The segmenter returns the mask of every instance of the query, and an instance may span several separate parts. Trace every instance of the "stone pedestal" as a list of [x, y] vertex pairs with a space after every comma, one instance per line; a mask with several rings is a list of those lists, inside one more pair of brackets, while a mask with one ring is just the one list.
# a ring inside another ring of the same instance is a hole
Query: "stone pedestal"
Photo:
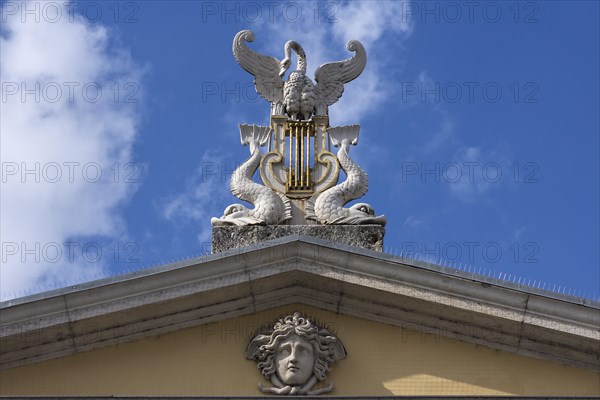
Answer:
[[280, 225], [270, 226], [251, 225], [247, 226], [212, 226], [212, 254], [217, 253], [291, 235], [303, 235], [315, 237], [335, 243], [340, 243], [376, 251], [382, 251], [385, 228], [379, 225]]

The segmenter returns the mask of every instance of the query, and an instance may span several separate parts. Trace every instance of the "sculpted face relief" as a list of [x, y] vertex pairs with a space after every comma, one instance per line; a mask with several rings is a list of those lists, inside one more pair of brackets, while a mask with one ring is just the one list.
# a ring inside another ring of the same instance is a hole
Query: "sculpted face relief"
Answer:
[[281, 395], [316, 395], [333, 391], [333, 385], [316, 388], [317, 383], [324, 380], [333, 363], [346, 357], [346, 351], [340, 340], [327, 329], [314, 323], [311, 319], [296, 312], [276, 321], [273, 325], [262, 328], [250, 342], [246, 351], [246, 357], [251, 360], [255, 360], [263, 376], [271, 381], [272, 387], [266, 387], [259, 382], [259, 388], [262, 392]]
[[277, 369], [277, 373], [280, 379], [284, 384], [291, 385], [301, 385], [307, 382], [312, 375], [315, 361], [314, 352], [312, 345], [296, 335], [292, 335], [280, 343], [275, 356], [275, 361]]

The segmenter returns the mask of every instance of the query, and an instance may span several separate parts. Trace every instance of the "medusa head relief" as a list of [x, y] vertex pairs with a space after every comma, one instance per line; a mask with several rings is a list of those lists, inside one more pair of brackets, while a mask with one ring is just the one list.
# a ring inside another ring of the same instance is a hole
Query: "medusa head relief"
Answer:
[[280, 319], [274, 324], [255, 336], [250, 342], [246, 351], [246, 358], [257, 361], [257, 366], [265, 378], [269, 379], [273, 386], [268, 388], [259, 383], [259, 388], [262, 392], [283, 395], [316, 395], [333, 391], [333, 384], [317, 389], [312, 388], [319, 382], [324, 380], [334, 362], [346, 357], [346, 351], [340, 340], [328, 330], [307, 317], [297, 312]]

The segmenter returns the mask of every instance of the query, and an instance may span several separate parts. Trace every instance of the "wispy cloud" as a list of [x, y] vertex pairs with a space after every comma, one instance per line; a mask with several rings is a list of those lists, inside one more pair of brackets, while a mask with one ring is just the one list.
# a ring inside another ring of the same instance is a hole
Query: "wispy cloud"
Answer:
[[438, 130], [432, 135], [422, 148], [423, 153], [427, 154], [431, 154], [437, 151], [456, 140], [455, 135], [455, 125], [453, 120], [445, 112], [440, 112], [441, 116], [441, 119]]
[[406, 217], [406, 218], [402, 226], [403, 228], [413, 232], [416, 231], [423, 229], [427, 222], [423, 216], [409, 215], [411, 216]]
[[164, 218], [174, 223], [192, 222], [199, 224], [198, 242], [203, 243], [209, 242], [211, 237], [211, 228], [210, 221], [211, 217], [220, 216], [227, 205], [226, 203], [232, 197], [229, 191], [229, 181], [232, 173], [236, 166], [226, 162], [227, 158], [220, 152], [215, 150], [207, 150], [202, 156], [200, 164], [188, 178], [185, 187], [182, 191], [166, 198], [161, 201], [160, 206]]
[[[50, 283], [91, 274], [103, 268], [100, 260], [91, 263], [81, 258], [81, 249], [69, 249], [63, 243], [91, 236], [119, 237], [125, 234], [126, 228], [119, 212], [120, 207], [133, 193], [140, 178], [140, 168], [132, 164], [132, 145], [138, 133], [139, 103], [125, 101], [123, 90], [133, 89], [137, 94], [127, 100], [141, 101], [140, 80], [143, 70], [133, 62], [127, 50], [111, 44], [113, 33], [99, 23], [92, 25], [77, 15], [55, 21], [28, 19], [23, 22], [18, 14], [12, 15], [3, 13], [3, 29], [0, 45], [2, 49], [0, 68], [2, 75], [2, 136], [1, 143], [2, 177], [1, 210], [2, 262], [0, 285], [3, 294]], [[55, 251], [63, 252], [57, 258]], [[64, 8], [63, 15], [70, 15]]]
[[[447, 112], [435, 101], [433, 96], [422, 96], [421, 89], [426, 88], [434, 87], [435, 83], [427, 71], [421, 71], [416, 79], [412, 82], [408, 82], [410, 89], [415, 91], [409, 97], [404, 91], [402, 95], [402, 102], [409, 107], [414, 107], [418, 105], [426, 104], [431, 108], [431, 112], [439, 122], [439, 126], [436, 131], [432, 132], [429, 136], [425, 144], [420, 147], [418, 152], [425, 156], [430, 155], [449, 145], [456, 144], [457, 140], [455, 133], [456, 129], [454, 120], [448, 112]], [[407, 87], [403, 87], [403, 91], [407, 90]]]
[[498, 149], [491, 149], [478, 145], [469, 145], [461, 143], [460, 136], [456, 131], [457, 124], [451, 114], [441, 105], [434, 95], [425, 95], [424, 88], [436, 88], [436, 83], [426, 70], [419, 73], [412, 87], [415, 91], [407, 103], [409, 106], [426, 105], [436, 124], [424, 143], [413, 150], [409, 157], [413, 160], [424, 160], [433, 156], [446, 158], [446, 162], [432, 161], [422, 161], [421, 169], [430, 168], [434, 171], [438, 171], [438, 180], [447, 184], [452, 197], [462, 202], [471, 203], [484, 199], [489, 191], [510, 181], [510, 176], [506, 176], [512, 169], [506, 153]]
[[457, 174], [453, 173], [452, 178], [446, 180], [448, 183], [451, 195], [460, 200], [466, 202], [473, 202], [481, 199], [491, 190], [498, 187], [504, 183], [511, 180], [507, 173], [510, 167], [508, 162], [502, 154], [496, 151], [488, 152], [477, 146], [461, 147], [455, 154], [454, 159], [453, 169], [460, 172]]

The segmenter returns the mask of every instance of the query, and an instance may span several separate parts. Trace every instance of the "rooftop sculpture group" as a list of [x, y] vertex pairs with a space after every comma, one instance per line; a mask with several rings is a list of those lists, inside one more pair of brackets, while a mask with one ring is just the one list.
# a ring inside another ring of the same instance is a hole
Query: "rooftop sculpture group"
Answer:
[[[344, 90], [344, 85], [358, 77], [366, 67], [366, 51], [359, 41], [350, 41], [346, 48], [355, 54], [348, 59], [321, 65], [315, 72], [315, 83], [306, 75], [307, 63], [305, 51], [297, 41], [285, 42], [283, 60], [257, 53], [246, 45], [254, 40], [253, 32], [245, 29], [236, 35], [233, 42], [233, 54], [243, 69], [253, 75], [256, 91], [271, 104], [270, 126], [240, 124], [241, 144], [249, 147], [250, 157], [235, 170], [230, 181], [231, 192], [236, 197], [253, 205], [251, 209], [241, 204], [232, 204], [226, 208], [222, 217], [211, 219], [213, 226], [233, 225], [242, 226], [250, 225], [361, 224], [386, 225], [386, 216], [376, 216], [370, 204], [359, 203], [347, 208], [346, 204], [363, 196], [368, 191], [368, 175], [349, 156], [350, 146], [358, 143], [359, 125], [329, 127], [329, 107], [338, 101]], [[256, 361], [262, 375], [272, 383], [268, 388], [259, 383], [259, 389], [264, 393], [280, 395], [315, 395], [332, 392], [334, 385], [319, 387], [318, 383], [324, 380], [333, 363], [346, 357], [346, 351], [340, 340], [328, 330], [296, 312], [281, 319], [264, 329], [251, 340], [246, 351], [246, 358]], [[292, 63], [292, 50], [297, 54], [297, 68], [284, 78]], [[345, 173], [346, 178], [338, 184], [340, 169]], [[260, 173], [261, 183], [253, 178], [258, 169]], [[329, 151], [332, 145], [339, 148], [336, 155]], [[260, 149], [266, 145], [269, 149], [264, 155]]]
[[[359, 76], [366, 66], [366, 51], [359, 41], [349, 41], [347, 49], [355, 53], [350, 59], [321, 65], [315, 72], [315, 85], [306, 74], [307, 59], [303, 48], [296, 41], [288, 41], [284, 48], [285, 58], [281, 60], [252, 51], [245, 43], [254, 41], [254, 33], [245, 29], [236, 35], [233, 42], [233, 53], [240, 66], [254, 76], [256, 92], [271, 103], [271, 127], [240, 124], [241, 143], [249, 146], [251, 155], [232, 175], [230, 185], [232, 193], [240, 199], [252, 204], [254, 208], [250, 209], [240, 204], [234, 204], [227, 207], [222, 217], [210, 220], [214, 226], [227, 225], [327, 224], [386, 224], [385, 216], [376, 216], [370, 204], [360, 203], [348, 208], [343, 207], [349, 202], [363, 196], [368, 191], [368, 176], [348, 155], [350, 146], [358, 143], [359, 125], [329, 127], [329, 107], [340, 99], [346, 84]], [[291, 64], [292, 49], [297, 54], [297, 67], [284, 82], [284, 77]], [[253, 175], [259, 168], [262, 184], [254, 182]], [[346, 179], [338, 184], [340, 166], [346, 175]], [[340, 148], [336, 156], [329, 151], [331, 144]], [[268, 144], [269, 151], [263, 155], [259, 148]]]

